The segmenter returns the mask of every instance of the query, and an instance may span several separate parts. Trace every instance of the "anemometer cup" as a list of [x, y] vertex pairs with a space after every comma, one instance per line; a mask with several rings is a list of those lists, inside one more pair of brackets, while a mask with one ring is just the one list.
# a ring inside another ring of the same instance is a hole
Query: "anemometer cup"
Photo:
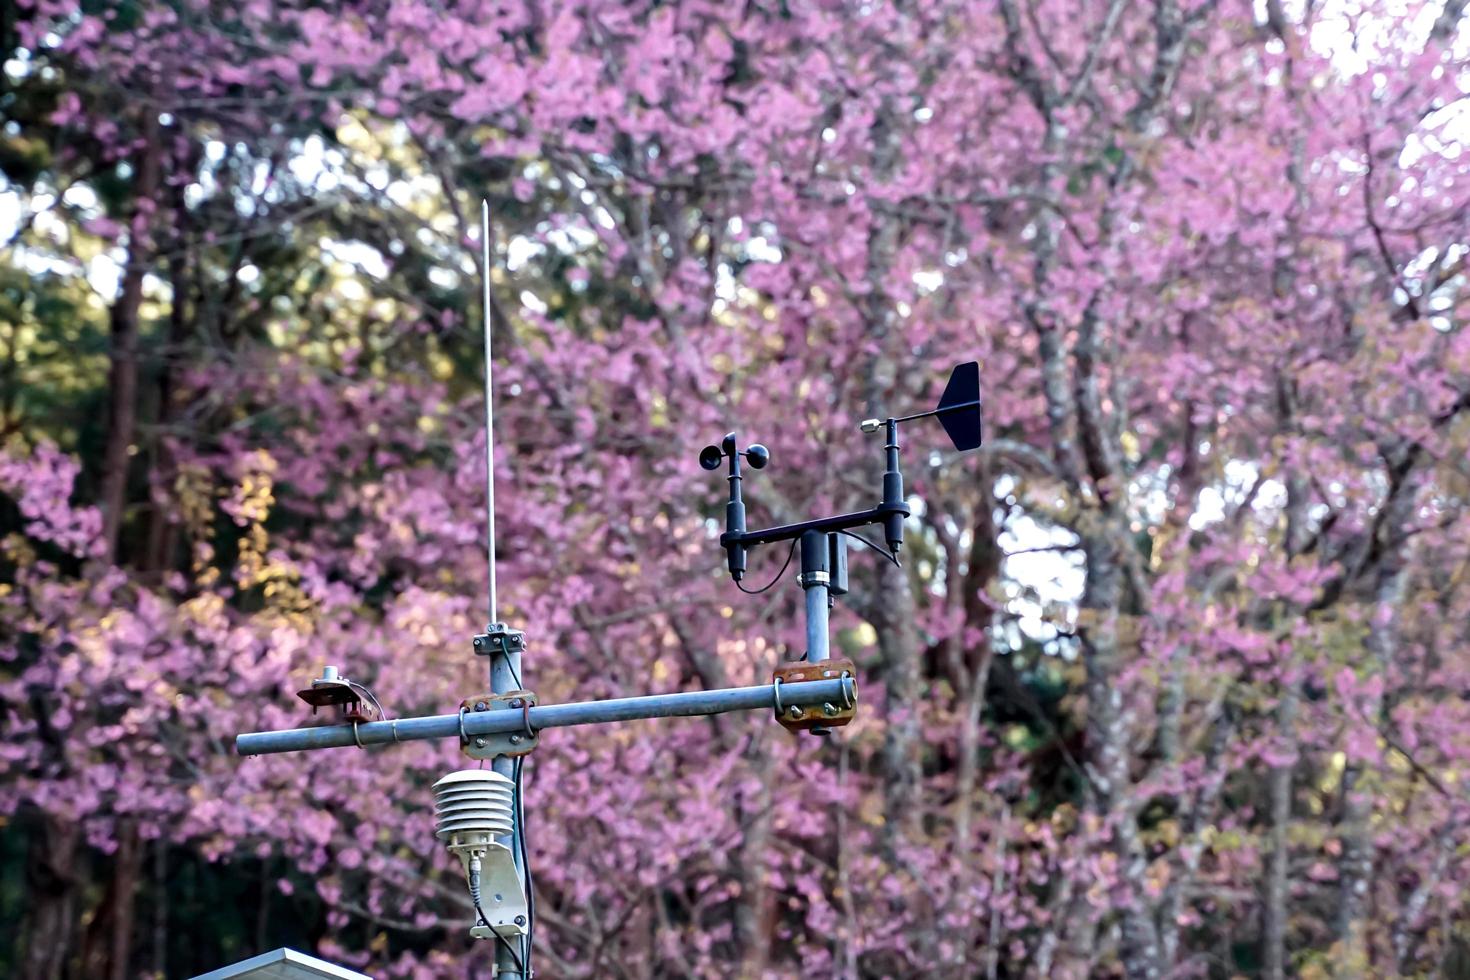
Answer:
[[[767, 447], [759, 444], [750, 445], [745, 451], [737, 452], [733, 433], [726, 436], [722, 446], [710, 445], [701, 450], [698, 457], [701, 467], [707, 471], [716, 471], [726, 457], [743, 456], [751, 468], [757, 470], [763, 469], [769, 463], [771, 455]], [[738, 466], [731, 471], [738, 477]]]

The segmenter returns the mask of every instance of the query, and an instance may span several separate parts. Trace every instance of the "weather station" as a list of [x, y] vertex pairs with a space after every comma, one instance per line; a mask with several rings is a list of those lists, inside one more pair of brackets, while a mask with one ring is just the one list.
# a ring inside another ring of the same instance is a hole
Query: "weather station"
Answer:
[[[461, 863], [475, 917], [470, 934], [497, 943], [496, 975], [524, 980], [532, 976], [535, 899], [525, 834], [521, 768], [546, 729], [654, 718], [701, 716], [744, 710], [771, 710], [776, 721], [790, 731], [825, 736], [854, 719], [859, 699], [856, 672], [851, 661], [830, 658], [828, 615], [833, 601], [848, 591], [846, 538], [854, 536], [897, 565], [909, 508], [900, 469], [899, 425], [924, 418], [937, 417], [957, 451], [973, 450], [981, 445], [981, 407], [978, 364], [970, 360], [955, 367], [936, 409], [907, 416], [864, 420], [859, 427], [866, 434], [883, 433], [885, 466], [878, 502], [870, 509], [760, 529], [746, 527], [742, 462], [752, 470], [766, 469], [772, 455], [760, 444], [740, 448], [735, 432], [699, 453], [699, 464], [708, 471], [727, 468], [728, 494], [724, 532], [720, 538], [729, 575], [743, 592], [763, 592], [777, 583], [799, 550], [799, 583], [805, 595], [806, 649], [802, 660], [777, 666], [771, 684], [543, 705], [522, 681], [526, 634], [499, 621], [496, 592], [492, 372], [491, 233], [488, 203], [482, 205], [481, 269], [484, 294], [486, 473], [489, 627], [470, 642], [475, 655], [487, 657], [490, 691], [470, 693], [451, 713], [389, 720], [369, 689], [329, 666], [298, 695], [316, 711], [325, 707], [335, 724], [238, 735], [235, 743], [241, 756], [389, 744], [424, 739], [457, 738], [468, 759], [491, 762], [491, 769], [465, 769], [448, 774], [433, 785], [437, 836]], [[750, 550], [789, 540], [786, 563], [768, 585], [753, 591], [743, 584]], [[856, 532], [867, 525], [882, 528], [883, 548]]]

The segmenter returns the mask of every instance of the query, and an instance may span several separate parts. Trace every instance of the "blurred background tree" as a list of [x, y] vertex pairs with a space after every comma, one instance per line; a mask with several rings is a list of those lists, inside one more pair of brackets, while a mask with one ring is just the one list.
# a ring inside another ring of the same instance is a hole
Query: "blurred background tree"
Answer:
[[[903, 571], [862, 556], [835, 628], [865, 683], [861, 719], [830, 744], [791, 739], [761, 718], [720, 718], [551, 736], [532, 761], [528, 804], [545, 976], [1399, 975], [1465, 971], [1466, 917], [1467, 458], [1465, 5], [1005, 1], [898, 4], [251, 2], [24, 2], [0, 11], [0, 257], [0, 931], [0, 970], [24, 978], [186, 976], [284, 943], [314, 948], [384, 976], [451, 976], [489, 965], [464, 935], [464, 895], [433, 841], [426, 787], [457, 758], [452, 745], [242, 762], [228, 750], [234, 732], [300, 723], [292, 691], [329, 661], [370, 683], [394, 715], [443, 712], [484, 681], [467, 645], [483, 615], [476, 206], [488, 197], [496, 222], [503, 575], [511, 621], [529, 631], [528, 682], [548, 701], [766, 681], [774, 663], [802, 654], [797, 589], [743, 597], [719, 573], [720, 485], [693, 465], [698, 446], [737, 424], [775, 459], [747, 488], [758, 521], [869, 504], [880, 454], [851, 422], [930, 401], [951, 362], [982, 360], [989, 443], [977, 461], [952, 458], [916, 432], [908, 448], [917, 509]], [[756, 585], [783, 556], [757, 554]]]

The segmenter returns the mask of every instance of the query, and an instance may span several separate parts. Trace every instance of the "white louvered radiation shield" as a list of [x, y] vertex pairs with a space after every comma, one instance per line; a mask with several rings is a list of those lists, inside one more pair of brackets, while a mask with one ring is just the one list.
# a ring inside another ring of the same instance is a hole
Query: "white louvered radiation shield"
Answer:
[[463, 863], [476, 916], [470, 935], [484, 939], [496, 934], [508, 939], [526, 933], [527, 903], [510, 849], [496, 840], [511, 834], [514, 826], [514, 785], [509, 778], [489, 770], [463, 770], [450, 773], [434, 784], [436, 835]]

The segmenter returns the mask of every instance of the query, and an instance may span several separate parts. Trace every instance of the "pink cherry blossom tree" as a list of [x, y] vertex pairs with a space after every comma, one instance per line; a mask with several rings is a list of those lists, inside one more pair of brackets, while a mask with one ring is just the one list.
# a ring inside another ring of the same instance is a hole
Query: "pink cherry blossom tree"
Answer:
[[[464, 938], [465, 896], [432, 836], [427, 785], [460, 762], [453, 744], [241, 761], [228, 750], [234, 732], [301, 723], [292, 691], [328, 662], [369, 683], [394, 715], [442, 713], [486, 683], [467, 646], [483, 615], [472, 210], [487, 195], [500, 224], [498, 407], [505, 614], [528, 633], [527, 680], [545, 702], [759, 682], [803, 649], [795, 588], [744, 597], [723, 578], [715, 531], [722, 487], [694, 464], [697, 448], [731, 427], [772, 447], [773, 465], [745, 482], [755, 521], [872, 504], [880, 455], [855, 420], [930, 403], [950, 363], [981, 360], [988, 444], [968, 460], [916, 427], [904, 446], [916, 509], [902, 571], [854, 548], [854, 590], [834, 617], [834, 640], [863, 672], [860, 719], [831, 744], [791, 739], [764, 718], [730, 717], [550, 734], [529, 763], [529, 832], [541, 913], [535, 952], [546, 975], [1126, 976], [1449, 973], [1466, 953], [1466, 587], [1470, 347], [1466, 308], [1465, 5], [1057, 2], [783, 3], [150, 3], [99, 10], [32, 0], [6, 25], [16, 115], [56, 148], [45, 168], [7, 164], [8, 193], [26, 210], [6, 259], [83, 280], [79, 246], [97, 239], [114, 255], [119, 286], [91, 316], [107, 352], [91, 442], [43, 400], [7, 403], [0, 469], [0, 713], [4, 811], [25, 827], [32, 871], [18, 976], [117, 976], [181, 968], [150, 949], [140, 901], [175, 865], [214, 862], [219, 879], [256, 881], [263, 910], [312, 897], [319, 949], [389, 976], [451, 976], [486, 958]], [[785, 556], [758, 550], [750, 578], [760, 585]]]

